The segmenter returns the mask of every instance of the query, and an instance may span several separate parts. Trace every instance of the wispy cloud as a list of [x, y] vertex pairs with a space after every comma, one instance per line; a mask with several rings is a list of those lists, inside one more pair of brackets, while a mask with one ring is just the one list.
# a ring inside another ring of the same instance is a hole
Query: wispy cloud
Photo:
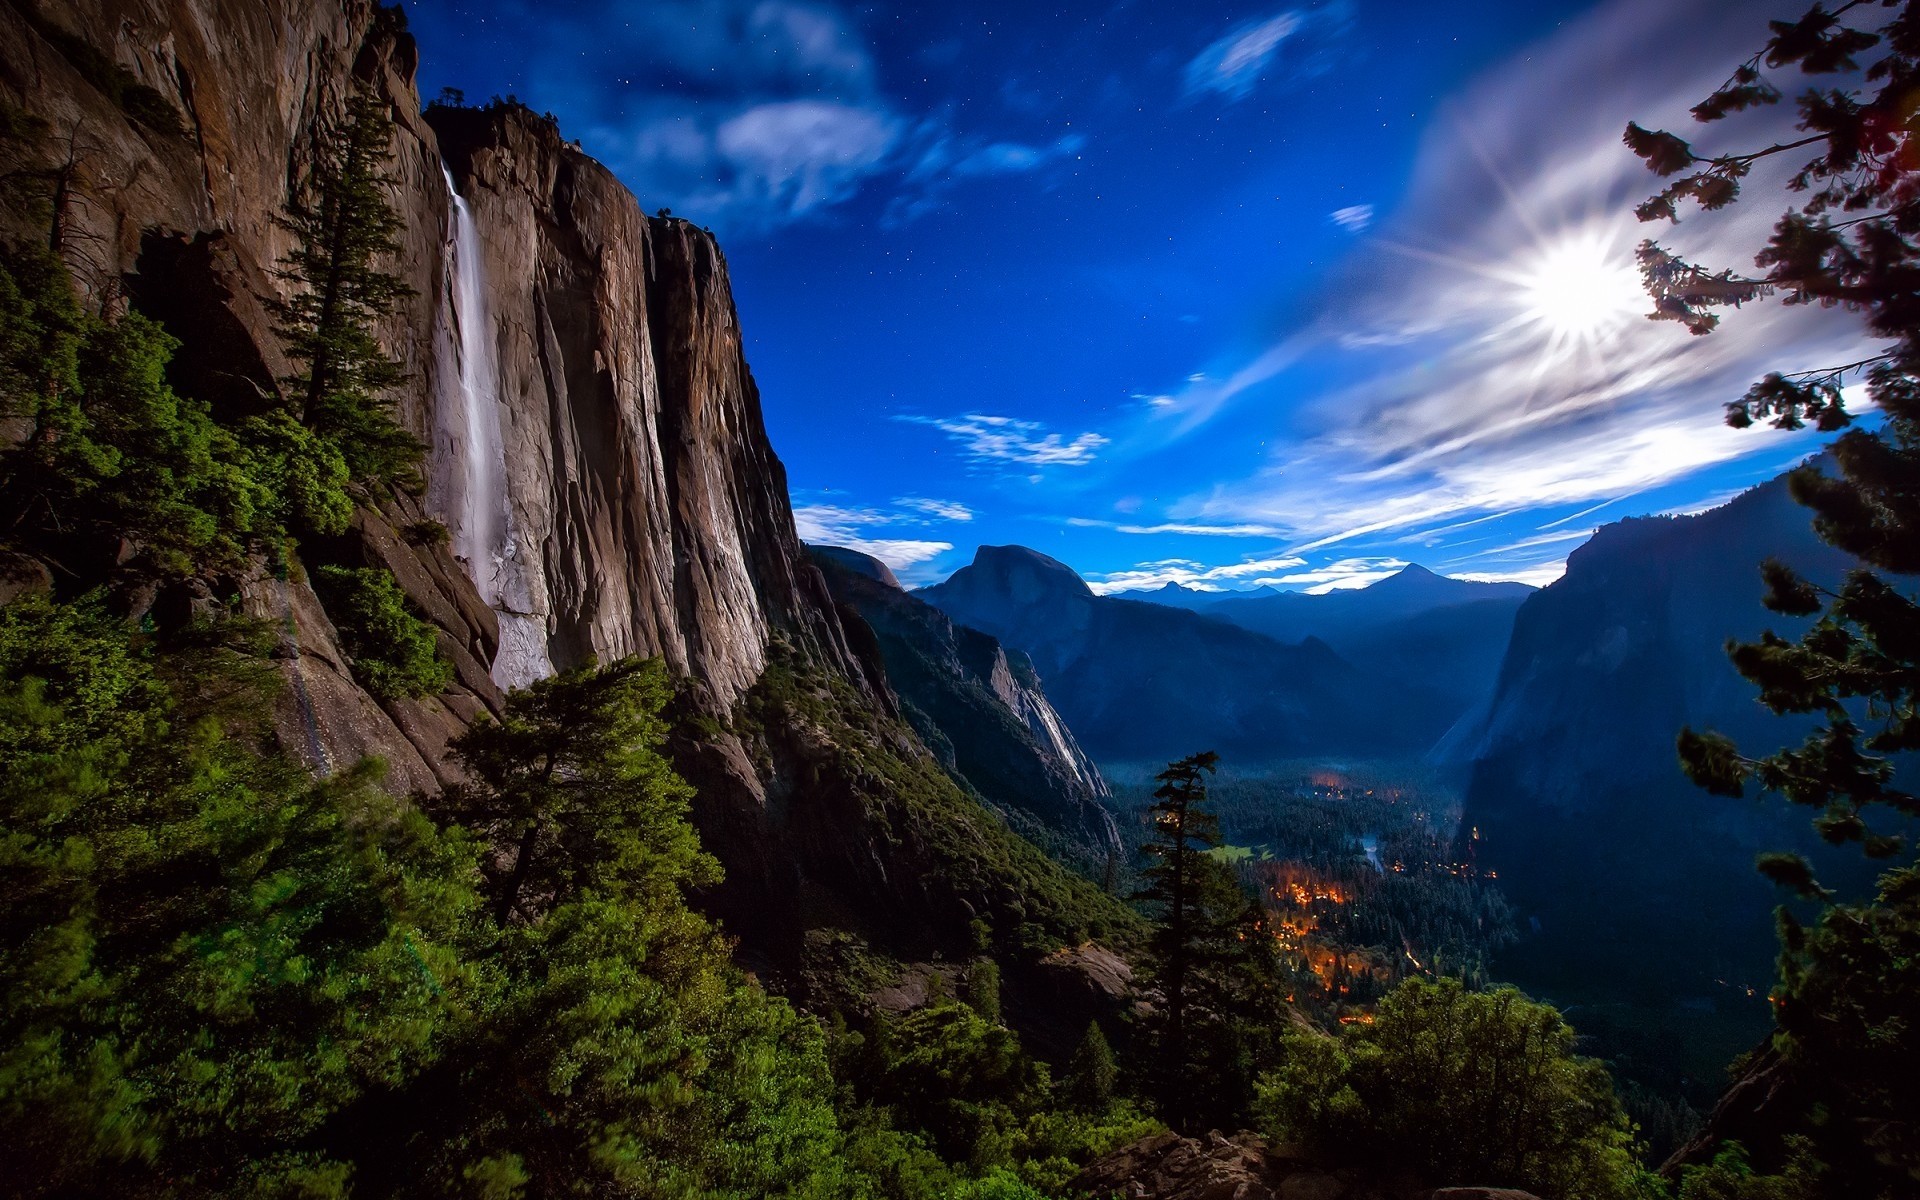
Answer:
[[1351, 232], [1358, 233], [1368, 228], [1373, 221], [1375, 213], [1374, 205], [1366, 204], [1343, 207], [1332, 212], [1329, 217], [1334, 223]]
[[666, 207], [729, 232], [763, 230], [815, 216], [873, 188], [891, 191], [886, 220], [896, 225], [942, 206], [963, 180], [1029, 174], [1080, 151], [1079, 135], [1039, 144], [952, 127], [950, 114], [911, 111], [881, 86], [873, 49], [855, 19], [835, 0], [581, 0], [564, 6], [513, 6], [492, 14], [495, 22], [518, 22], [527, 53], [528, 101], [553, 112], [630, 186], [648, 208]]
[[906, 167], [900, 192], [891, 199], [882, 217], [882, 225], [893, 229], [951, 205], [954, 193], [969, 181], [1040, 173], [1057, 164], [1078, 159], [1087, 142], [1081, 134], [1068, 134], [1043, 144], [1008, 141], [989, 141], [948, 131], [937, 122], [929, 121], [921, 127], [918, 137], [901, 153]]
[[1200, 51], [1188, 63], [1184, 73], [1185, 94], [1189, 99], [1210, 92], [1233, 102], [1245, 98], [1262, 81], [1288, 42], [1312, 41], [1312, 45], [1290, 55], [1288, 74], [1295, 78], [1321, 73], [1327, 66], [1323, 52], [1327, 43], [1343, 32], [1350, 20], [1350, 5], [1344, 0], [1315, 7], [1285, 10], [1238, 25]]
[[1239, 28], [1209, 45], [1191, 60], [1186, 71], [1186, 87], [1189, 94], [1212, 90], [1232, 99], [1242, 98], [1252, 90], [1284, 41], [1300, 27], [1302, 20], [1300, 13], [1287, 11]]
[[1159, 535], [1166, 534], [1219, 537], [1262, 537], [1271, 538], [1284, 535], [1284, 531], [1270, 525], [1252, 524], [1221, 525], [1175, 522], [1166, 522], [1150, 525], [1123, 523], [1091, 518], [1069, 517], [1066, 523], [1074, 526], [1103, 528], [1130, 535]]
[[822, 502], [795, 505], [793, 513], [796, 530], [802, 540], [810, 544], [839, 546], [865, 553], [886, 563], [903, 580], [911, 583], [928, 581], [924, 565], [953, 548], [953, 543], [933, 536], [901, 536], [945, 524], [972, 522], [976, 514], [969, 506], [955, 501], [913, 496], [896, 498], [889, 508]]
[[[1781, 178], [1756, 172], [1750, 207], [1653, 231], [1633, 222], [1631, 208], [1655, 183], [1619, 140], [1627, 119], [1685, 125], [1687, 107], [1720, 82], [1716, 66], [1765, 32], [1763, 21], [1728, 22], [1718, 0], [1620, 0], [1569, 26], [1486, 80], [1435, 127], [1391, 228], [1370, 241], [1326, 295], [1320, 319], [1229, 370], [1171, 393], [1173, 420], [1144, 421], [1159, 438], [1182, 436], [1243, 407], [1285, 403], [1293, 419], [1264, 468], [1170, 507], [1175, 522], [1270, 525], [1304, 541], [1297, 553], [1386, 534], [1408, 539], [1431, 527], [1551, 506], [1595, 508], [1747, 456], [1803, 446], [1772, 430], [1734, 431], [1721, 424], [1721, 406], [1766, 370], [1797, 370], [1854, 358], [1867, 340], [1847, 314], [1773, 305], [1750, 305], [1708, 338], [1644, 319], [1631, 251], [1651, 232], [1691, 259], [1739, 266], [1764, 242]], [[1344, 383], [1302, 396], [1284, 390], [1293, 367], [1308, 357]], [[1729, 137], [1763, 142], [1791, 112], [1770, 111], [1737, 119]], [[1631, 52], [1638, 69], [1624, 77], [1605, 64]]]
[[1226, 586], [1242, 587], [1277, 584], [1286, 577], [1284, 573], [1307, 565], [1304, 558], [1283, 554], [1210, 567], [1192, 560], [1172, 559], [1141, 563], [1130, 569], [1102, 574], [1089, 580], [1090, 589], [1102, 594], [1128, 590], [1151, 589], [1174, 583], [1202, 590], [1220, 590]]
[[1454, 573], [1451, 577], [1478, 582], [1517, 582], [1536, 587], [1545, 587], [1565, 575], [1566, 563], [1564, 558], [1550, 562], [1538, 564], [1509, 571], [1471, 572]]
[[940, 418], [909, 414], [896, 415], [895, 420], [936, 428], [961, 445], [968, 456], [977, 461], [1002, 462], [1034, 466], [1084, 466], [1094, 461], [1100, 449], [1109, 443], [1108, 437], [1089, 431], [1068, 439], [1039, 422], [999, 415], [973, 413], [955, 417]]
[[901, 497], [894, 500], [895, 506], [921, 514], [929, 518], [946, 521], [961, 522], [971, 521], [976, 514], [970, 507], [959, 502], [918, 497]]

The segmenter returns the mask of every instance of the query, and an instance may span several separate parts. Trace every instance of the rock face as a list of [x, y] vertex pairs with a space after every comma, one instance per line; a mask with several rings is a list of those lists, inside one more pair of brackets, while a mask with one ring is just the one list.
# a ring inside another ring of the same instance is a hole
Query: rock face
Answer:
[[[1490, 706], [1455, 734], [1456, 754], [1474, 764], [1463, 828], [1480, 832], [1471, 848], [1481, 865], [1494, 868], [1528, 930], [1501, 970], [1568, 1002], [1595, 999], [1594, 986], [1658, 996], [1669, 1014], [1675, 999], [1744, 1021], [1720, 1059], [1759, 1035], [1769, 1017], [1763, 1000], [1776, 948], [1770, 916], [1774, 892], [1751, 868], [1756, 852], [1798, 848], [1820, 857], [1805, 814], [1783, 803], [1714, 798], [1690, 785], [1679, 770], [1673, 742], [1682, 726], [1719, 729], [1759, 753], [1798, 741], [1806, 726], [1768, 713], [1725, 657], [1728, 639], [1752, 640], [1765, 628], [1792, 635], [1800, 624], [1764, 610], [1759, 565], [1768, 555], [1783, 558], [1819, 582], [1836, 583], [1850, 562], [1814, 537], [1808, 515], [1776, 480], [1701, 515], [1629, 520], [1605, 527], [1569, 558], [1566, 574], [1522, 605]], [[1821, 863], [1842, 878], [1856, 854]]]
[[950, 773], [1029, 837], [1095, 872], [1121, 851], [1106, 784], [1050, 702], [1025, 654], [1007, 650], [991, 636], [955, 623], [936, 608], [901, 590], [885, 564], [844, 548], [812, 547], [835, 599], [856, 611], [877, 637], [887, 679], [898, 694], [906, 717]]
[[1048, 693], [1088, 752], [1101, 762], [1158, 762], [1210, 748], [1242, 764], [1329, 753], [1424, 751], [1429, 729], [1408, 726], [1385, 690], [1319, 640], [1289, 645], [1205, 615], [1158, 604], [1096, 596], [1069, 567], [1024, 547], [982, 547], [971, 564], [940, 584], [915, 592], [961, 624], [982, 630], [1029, 655]]
[[[870, 632], [838, 609], [795, 535], [783, 469], [767, 441], [721, 254], [710, 235], [682, 221], [650, 216], [607, 170], [568, 144], [550, 123], [514, 105], [421, 111], [413, 77], [417, 54], [398, 11], [359, 0], [79, 0], [55, 6], [0, 5], [0, 99], [73, 142], [63, 246], [92, 303], [137, 305], [181, 340], [172, 382], [228, 416], [257, 409], [290, 371], [268, 313], [291, 237], [275, 219], [311, 176], [315, 132], [338, 120], [356, 90], [386, 99], [394, 122], [391, 198], [401, 225], [395, 268], [413, 290], [379, 332], [409, 376], [395, 401], [402, 421], [432, 447], [425, 493], [371, 499], [345, 537], [304, 551], [389, 568], [414, 605], [436, 625], [458, 679], [443, 696], [382, 704], [362, 690], [299, 560], [262, 566], [238, 587], [249, 610], [283, 628], [281, 742], [321, 772], [373, 753], [387, 759], [394, 790], [434, 789], [451, 778], [445, 742], [530, 674], [631, 654], [661, 656], [683, 680], [675, 754], [699, 790], [693, 819], [729, 874], [709, 904], [746, 937], [797, 937], [808, 920], [858, 930], [879, 923], [934, 939], [964, 937], [974, 915], [1018, 911], [1025, 887], [984, 870], [949, 872], [946, 857], [986, 846], [984, 861], [1055, 870], [1021, 846], [1008, 850], [979, 807], [922, 779], [920, 816], [939, 808], [952, 828], [915, 828], [859, 754], [882, 752], [897, 771], [933, 773], [928, 752], [898, 720]], [[47, 239], [33, 213], [0, 213], [5, 237]], [[784, 707], [753, 698], [772, 674], [784, 680]], [[835, 717], [771, 725], [765, 714], [806, 710]]]
[[1148, 1138], [1116, 1151], [1090, 1164], [1071, 1184], [1077, 1192], [1096, 1197], [1118, 1196], [1128, 1200], [1538, 1200], [1529, 1193], [1513, 1189], [1468, 1187], [1430, 1189], [1408, 1179], [1385, 1178], [1363, 1169], [1330, 1166], [1296, 1146], [1270, 1145], [1259, 1136], [1244, 1133], [1228, 1138], [1215, 1131], [1202, 1138], [1185, 1138], [1170, 1133]]
[[766, 438], [756, 386], [747, 367], [723, 259], [711, 237], [683, 220], [647, 218], [633, 196], [601, 165], [566, 145], [553, 125], [524, 111], [433, 108], [427, 120], [478, 229], [497, 360], [509, 513], [521, 553], [535, 558], [525, 610], [545, 625], [555, 665], [638, 654], [661, 655], [678, 671], [705, 682], [721, 704], [730, 704], [760, 676], [771, 631], [784, 630], [843, 671], [859, 675], [831, 607], [793, 532], [784, 472]]

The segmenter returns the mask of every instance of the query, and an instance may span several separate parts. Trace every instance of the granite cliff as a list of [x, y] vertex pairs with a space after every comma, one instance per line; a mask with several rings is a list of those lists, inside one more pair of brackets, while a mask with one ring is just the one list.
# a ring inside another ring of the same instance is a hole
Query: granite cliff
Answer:
[[936, 608], [903, 591], [885, 564], [857, 552], [835, 547], [809, 547], [837, 601], [852, 608], [878, 638], [887, 678], [898, 694], [906, 717], [955, 780], [1002, 814], [1029, 838], [1093, 872], [1103, 872], [1121, 851], [1106, 784], [1048, 698], [1029, 659], [989, 635], [955, 623]]
[[[385, 100], [394, 124], [391, 200], [401, 224], [395, 269], [412, 289], [379, 333], [408, 371], [396, 410], [429, 450], [421, 492], [368, 495], [330, 557], [387, 568], [434, 626], [457, 680], [437, 697], [378, 701], [359, 686], [320, 598], [305, 584], [300, 548], [265, 557], [244, 579], [192, 583], [188, 603], [229, 585], [282, 630], [280, 740], [321, 772], [377, 754], [396, 792], [437, 788], [452, 778], [445, 741], [502, 700], [503, 689], [576, 664], [633, 654], [662, 657], [681, 682], [679, 764], [701, 789], [694, 820], [729, 872], [712, 905], [763, 951], [788, 956], [817, 923], [942, 945], [965, 942], [973, 919], [1046, 920], [1038, 894], [1087, 896], [939, 776], [927, 751], [899, 719], [869, 632], [849, 628], [794, 532], [784, 472], [767, 439], [720, 249], [706, 231], [656, 216], [547, 120], [514, 103], [422, 109], [414, 85], [417, 50], [397, 10], [360, 0], [307, 4], [169, 0], [80, 0], [50, 10], [11, 0], [0, 5], [0, 102], [47, 127], [64, 163], [60, 246], [91, 304], [139, 307], [181, 341], [171, 381], [227, 415], [249, 411], [289, 373], [269, 310], [284, 284], [273, 271], [293, 242], [277, 216], [312, 174], [315, 138], [359, 91]], [[46, 238], [22, 213], [6, 214], [6, 237]], [[128, 599], [135, 610], [181, 599], [147, 594]]]
[[1721, 730], [1753, 752], [1797, 742], [1806, 724], [1769, 713], [1726, 658], [1728, 640], [1752, 641], [1767, 627], [1793, 637], [1804, 623], [1765, 610], [1759, 563], [1772, 555], [1817, 581], [1835, 585], [1852, 563], [1815, 536], [1809, 516], [1777, 478], [1708, 513], [1633, 519], [1605, 526], [1570, 556], [1565, 576], [1524, 601], [1491, 699], [1451, 732], [1442, 750], [1471, 769], [1463, 826], [1466, 851], [1497, 876], [1525, 922], [1522, 940], [1496, 965], [1503, 974], [1565, 1003], [1588, 1005], [1589, 1023], [1625, 1019], [1663, 1039], [1688, 1029], [1695, 1070], [1704, 1076], [1764, 1032], [1768, 1018], [1765, 996], [1777, 948], [1770, 913], [1776, 892], [1752, 868], [1756, 853], [1798, 849], [1820, 859], [1824, 876], [1860, 882], [1861, 864], [1818, 844], [1803, 812], [1775, 798], [1734, 800], [1707, 795], [1681, 775], [1674, 737], [1684, 725]]

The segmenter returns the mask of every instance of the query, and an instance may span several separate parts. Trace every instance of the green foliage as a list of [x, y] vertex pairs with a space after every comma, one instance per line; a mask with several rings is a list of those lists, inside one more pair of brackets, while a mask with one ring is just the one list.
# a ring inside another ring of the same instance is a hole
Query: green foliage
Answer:
[[1092, 1021], [1069, 1062], [1064, 1081], [1066, 1098], [1081, 1112], [1100, 1114], [1107, 1112], [1113, 1104], [1119, 1072], [1117, 1063], [1109, 1044], [1097, 1021]]
[[124, 542], [134, 551], [125, 568], [168, 577], [235, 565], [274, 505], [249, 450], [214, 422], [206, 406], [176, 395], [164, 378], [176, 341], [137, 311], [110, 322], [81, 309], [63, 266], [42, 252], [0, 254], [0, 414], [19, 421], [23, 436], [0, 451], [0, 506], [14, 516], [5, 536], [23, 549], [63, 563], [71, 573], [92, 576], [94, 561], [127, 557], [106, 549]]
[[1016, 1035], [962, 1003], [936, 1001], [903, 1016], [887, 1025], [887, 1053], [874, 1081], [873, 1100], [890, 1107], [901, 1124], [926, 1134], [935, 1151], [948, 1161], [985, 1167], [1008, 1162], [1025, 1119], [1039, 1112], [1047, 1104], [1048, 1082], [1044, 1069], [1023, 1054]]
[[[1824, 1174], [1821, 1196], [1891, 1197], [1905, 1194], [1920, 1182], [1920, 1006], [1920, 871], [1910, 867], [1887, 872], [1872, 903], [1834, 905], [1809, 929], [1784, 910], [1779, 915], [1782, 933], [1781, 981], [1775, 993], [1776, 1044], [1792, 1074], [1813, 1099], [1804, 1139]], [[1755, 1147], [1778, 1159], [1776, 1147]]]
[[1723, 1145], [1710, 1164], [1688, 1168], [1681, 1177], [1676, 1200], [1813, 1200], [1823, 1194], [1820, 1186], [1822, 1170], [1805, 1139], [1791, 1139], [1791, 1159], [1781, 1174], [1760, 1174], [1755, 1171], [1743, 1146], [1736, 1142]]
[[1259, 1106], [1265, 1127], [1274, 1137], [1305, 1142], [1340, 1160], [1411, 1170], [1429, 1181], [1523, 1188], [1559, 1200], [1606, 1200], [1658, 1194], [1637, 1164], [1634, 1139], [1601, 1063], [1574, 1055], [1574, 1033], [1551, 1007], [1530, 1001], [1510, 987], [1474, 994], [1454, 980], [1431, 981], [1409, 979], [1380, 1003], [1373, 1023], [1348, 1025], [1338, 1039], [1302, 1030], [1287, 1034], [1283, 1066], [1261, 1080]]
[[15, 1194], [131, 1194], [167, 1189], [180, 1195], [304, 1188], [314, 1195], [341, 1194], [346, 1168], [312, 1141], [328, 1119], [362, 1094], [406, 1078], [438, 1049], [471, 979], [451, 948], [474, 901], [462, 882], [472, 852], [372, 789], [375, 766], [315, 786], [293, 767], [257, 756], [162, 683], [151, 658], [96, 607], [24, 598], [0, 613], [0, 882], [0, 1130]]
[[685, 889], [718, 882], [718, 865], [701, 850], [684, 814], [691, 792], [659, 754], [669, 682], [660, 662], [630, 660], [601, 670], [578, 668], [512, 695], [502, 720], [474, 725], [452, 748], [471, 781], [441, 796], [433, 810], [499, 850], [484, 861], [482, 890], [490, 913], [489, 954], [498, 978], [487, 1023], [453, 1055], [432, 1103], [448, 1130], [427, 1139], [435, 1148], [426, 1173], [448, 1187], [481, 1171], [504, 1184], [523, 1177], [534, 1195], [832, 1196], [849, 1186], [834, 1155], [839, 1139], [820, 1028], [747, 981], [731, 964], [725, 939], [684, 903]]
[[352, 659], [355, 676], [373, 693], [387, 699], [422, 696], [444, 690], [452, 678], [452, 666], [441, 656], [432, 626], [411, 612], [406, 598], [389, 570], [322, 565], [312, 579]]
[[[1088, 881], [1067, 870], [1006, 827], [997, 816], [963, 794], [936, 762], [908, 750], [906, 730], [883, 717], [841, 677], [819, 670], [794, 649], [776, 642], [766, 671], [734, 715], [733, 724], [766, 769], [771, 769], [775, 740], [782, 730], [821, 730], [825, 760], [819, 763], [815, 787], [820, 794], [844, 792], [858, 803], [866, 818], [904, 846], [909, 859], [926, 862], [928, 875], [940, 886], [961, 891], [991, 928], [1002, 951], [1044, 951], [1093, 939], [1124, 950], [1143, 934], [1138, 916]], [[954, 930], [955, 941], [968, 931]]]
[[1070, 1086], [1055, 1087], [1045, 1066], [1026, 1056], [1013, 1032], [955, 1000], [937, 999], [903, 1016], [875, 1015], [862, 1033], [842, 1030], [834, 1040], [834, 1073], [844, 1086], [843, 1110], [851, 1110], [849, 1154], [888, 1196], [915, 1198], [1003, 1194], [995, 1189], [1025, 1187], [1056, 1196], [1088, 1160], [1162, 1129], [1125, 1102], [1110, 1102], [1090, 1111], [1069, 1103]]
[[587, 892], [640, 896], [657, 905], [684, 886], [705, 886], [719, 881], [719, 864], [700, 849], [684, 814], [692, 790], [675, 776], [657, 749], [667, 733], [661, 711], [671, 694], [671, 683], [658, 660], [631, 660], [603, 669], [578, 667], [516, 693], [501, 721], [482, 720], [453, 742], [451, 751], [472, 782], [446, 790], [436, 807], [509, 851], [488, 874], [499, 920], [539, 918], [547, 908]]
[[279, 525], [331, 536], [346, 531], [356, 505], [348, 489], [353, 475], [338, 444], [308, 428], [283, 409], [246, 418], [240, 430], [254, 454], [256, 475], [273, 498], [272, 512]]
[[992, 959], [983, 957], [968, 965], [964, 978], [962, 1000], [985, 1020], [997, 1023], [1001, 1021], [1001, 980], [999, 968]]
[[[501, 890], [485, 820], [445, 826], [375, 790], [376, 763], [315, 785], [296, 766], [251, 750], [253, 730], [213, 719], [214, 711], [260, 711], [219, 694], [208, 666], [159, 655], [98, 608], [27, 597], [0, 610], [0, 1118], [12, 1194], [646, 1196], [831, 1198], [879, 1194], [847, 1165], [819, 1026], [767, 995], [731, 965], [725, 940], [684, 904], [683, 889], [713, 876], [682, 816], [687, 793], [656, 752], [662, 675], [657, 663], [578, 673], [512, 699], [504, 722], [474, 731], [462, 749], [481, 775], [468, 792], [511, 792], [527, 817], [562, 832], [543, 842], [542, 899], [504, 926], [491, 918]], [[542, 778], [559, 719], [583, 732], [564, 788]]]
[[[299, 243], [282, 261], [278, 274], [297, 289], [291, 298], [275, 304], [278, 329], [301, 372], [286, 381], [300, 421], [344, 461], [352, 478], [404, 484], [415, 482], [422, 446], [394, 420], [389, 392], [405, 378], [400, 364], [381, 347], [374, 328], [412, 289], [378, 262], [397, 253], [400, 220], [389, 203], [392, 122], [386, 101], [364, 90], [350, 98], [343, 122], [316, 135], [314, 171], [307, 197], [289, 203], [282, 222]], [[308, 470], [302, 476], [318, 481], [328, 472]]]
[[1147, 1043], [1152, 1046], [1151, 1085], [1160, 1115], [1185, 1132], [1236, 1125], [1250, 1096], [1253, 1042], [1279, 1024], [1279, 990], [1271, 940], [1262, 932], [1260, 909], [1214, 852], [1220, 843], [1219, 822], [1209, 806], [1205, 777], [1216, 769], [1218, 755], [1208, 751], [1173, 763], [1156, 777], [1155, 804], [1148, 810], [1153, 833], [1141, 848], [1148, 863], [1140, 872], [1144, 885], [1135, 895], [1154, 919], [1146, 966], [1160, 996], [1146, 1022]]

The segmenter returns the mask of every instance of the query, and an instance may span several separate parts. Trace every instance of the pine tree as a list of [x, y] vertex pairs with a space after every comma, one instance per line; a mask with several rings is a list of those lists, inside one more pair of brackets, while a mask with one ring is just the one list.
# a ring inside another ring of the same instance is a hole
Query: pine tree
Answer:
[[1109, 1044], [1097, 1021], [1092, 1020], [1070, 1060], [1064, 1081], [1067, 1098], [1079, 1111], [1097, 1116], [1105, 1113], [1112, 1106], [1118, 1074], [1117, 1064]]
[[[1790, 1068], [1814, 1087], [1815, 1142], [1836, 1169], [1822, 1186], [1826, 1195], [1903, 1195], [1920, 1181], [1920, 1032], [1910, 1018], [1920, 1007], [1920, 871], [1898, 827], [1920, 815], [1920, 799], [1901, 785], [1900, 764], [1920, 743], [1920, 608], [1909, 579], [1920, 572], [1920, 173], [1911, 99], [1920, 83], [1920, 3], [1856, 0], [1773, 23], [1770, 41], [1691, 113], [1703, 125], [1782, 100], [1781, 72], [1864, 80], [1866, 85], [1807, 90], [1797, 102], [1803, 137], [1756, 150], [1704, 153], [1676, 134], [1628, 125], [1626, 143], [1670, 184], [1639, 208], [1643, 220], [1674, 219], [1687, 202], [1708, 213], [1734, 205], [1754, 164], [1780, 154], [1813, 153], [1788, 185], [1802, 200], [1777, 221], [1751, 275], [1688, 263], [1648, 240], [1638, 254], [1659, 316], [1704, 336], [1718, 326], [1719, 310], [1769, 298], [1853, 310], [1885, 345], [1865, 359], [1795, 374], [1770, 373], [1727, 409], [1730, 425], [1842, 431], [1831, 451], [1837, 474], [1803, 466], [1789, 477], [1793, 496], [1812, 510], [1818, 534], [1864, 562], [1836, 590], [1815, 584], [1775, 561], [1763, 567], [1770, 610], [1816, 621], [1797, 642], [1774, 634], [1729, 649], [1734, 663], [1775, 713], [1812, 714], [1819, 723], [1800, 745], [1755, 758], [1716, 733], [1684, 730], [1677, 745], [1688, 775], [1712, 792], [1739, 797], [1749, 783], [1820, 811], [1813, 824], [1824, 840], [1890, 863], [1873, 900], [1843, 905], [1798, 855], [1762, 855], [1761, 871], [1800, 897], [1826, 906], [1812, 931], [1782, 908], [1783, 979], [1776, 992], [1777, 1044]], [[1856, 425], [1841, 392], [1849, 379], [1861, 379], [1883, 418], [1876, 428]], [[1875, 8], [1898, 10], [1878, 29], [1859, 22]]]
[[392, 123], [385, 100], [369, 92], [358, 92], [350, 100], [342, 123], [317, 135], [310, 195], [290, 201], [281, 220], [300, 243], [282, 261], [277, 275], [297, 289], [275, 308], [279, 332], [301, 370], [286, 382], [296, 418], [337, 452], [354, 478], [392, 483], [413, 481], [422, 447], [394, 418], [390, 393], [405, 378], [401, 365], [381, 347], [374, 326], [413, 290], [379, 263], [397, 253], [400, 221], [389, 200]]
[[1217, 770], [1218, 755], [1208, 750], [1173, 763], [1156, 777], [1155, 804], [1148, 809], [1155, 834], [1142, 848], [1150, 863], [1142, 871], [1146, 884], [1133, 898], [1146, 903], [1157, 921], [1148, 940], [1152, 975], [1161, 996], [1153, 1014], [1151, 1044], [1155, 1047], [1154, 1088], [1163, 1119], [1177, 1128], [1191, 1130], [1218, 1113], [1224, 1093], [1217, 1075], [1234, 1039], [1236, 972], [1247, 960], [1243, 933], [1251, 904], [1229, 869], [1208, 852], [1221, 844], [1218, 818], [1207, 806], [1206, 776]]

